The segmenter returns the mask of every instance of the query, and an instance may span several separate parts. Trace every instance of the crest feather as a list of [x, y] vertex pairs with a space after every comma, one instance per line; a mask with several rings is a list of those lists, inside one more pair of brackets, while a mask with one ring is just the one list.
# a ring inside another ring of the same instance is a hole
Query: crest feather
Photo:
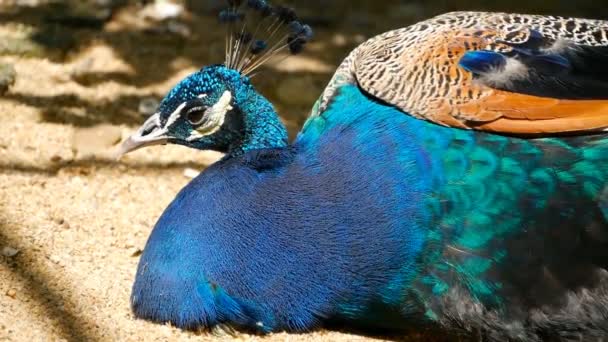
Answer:
[[225, 63], [226, 67], [236, 70], [244, 75], [248, 75], [265, 63], [272, 57], [283, 51], [287, 51], [292, 55], [300, 53], [308, 41], [312, 40], [313, 32], [310, 26], [302, 23], [293, 9], [285, 6], [271, 4], [264, 0], [228, 0], [228, 7], [219, 13], [219, 21], [227, 25], [226, 50], [226, 58]]

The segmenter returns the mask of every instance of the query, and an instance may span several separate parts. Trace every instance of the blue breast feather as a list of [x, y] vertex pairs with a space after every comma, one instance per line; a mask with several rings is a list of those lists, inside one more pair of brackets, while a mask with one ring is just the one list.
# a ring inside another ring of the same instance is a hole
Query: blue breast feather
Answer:
[[[608, 141], [600, 136], [575, 138], [526, 140], [442, 127], [404, 115], [395, 108], [373, 101], [354, 86], [343, 87], [324, 114], [310, 120], [291, 147], [254, 151], [216, 163], [185, 187], [159, 219], [142, 254], [131, 301], [137, 316], [192, 329], [224, 323], [264, 332], [310, 330], [330, 320], [345, 320], [359, 324], [400, 329], [418, 321], [455, 329], [487, 329], [503, 334], [535, 336], [562, 317], [557, 316], [570, 295], [584, 288], [600, 306], [608, 302], [601, 289], [606, 283], [599, 270], [607, 266], [606, 175], [608, 171]], [[576, 314], [598, 314], [595, 320], [573, 317], [565, 323], [572, 329], [602, 330], [601, 323], [607, 316], [590, 303]], [[544, 321], [531, 321], [531, 310], [542, 312]]]

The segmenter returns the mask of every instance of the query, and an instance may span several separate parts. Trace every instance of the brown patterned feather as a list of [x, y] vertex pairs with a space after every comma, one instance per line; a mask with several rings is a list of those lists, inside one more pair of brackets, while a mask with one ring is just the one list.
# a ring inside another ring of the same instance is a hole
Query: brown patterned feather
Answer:
[[[341, 85], [356, 83], [369, 94], [395, 106], [413, 116], [447, 126], [519, 134], [545, 134], [608, 129], [608, 95], [597, 99], [569, 99], [537, 96], [507, 90], [511, 83], [529, 79], [532, 85], [535, 80], [527, 65], [516, 57], [505, 58], [508, 62], [503, 69], [478, 75], [464, 69], [458, 63], [466, 52], [481, 50], [497, 52], [511, 57], [517, 44], [524, 44], [535, 38], [532, 33], [539, 32], [547, 45], [538, 49], [549, 55], [564, 53], [576, 54], [578, 47], [608, 47], [608, 21], [567, 18], [548, 16], [474, 12], [456, 12], [442, 15], [405, 28], [388, 32], [373, 38], [362, 44], [349, 55], [338, 69], [313, 112], [313, 116], [321, 114], [331, 97]], [[606, 56], [606, 69], [601, 71], [608, 75], [608, 56]]]

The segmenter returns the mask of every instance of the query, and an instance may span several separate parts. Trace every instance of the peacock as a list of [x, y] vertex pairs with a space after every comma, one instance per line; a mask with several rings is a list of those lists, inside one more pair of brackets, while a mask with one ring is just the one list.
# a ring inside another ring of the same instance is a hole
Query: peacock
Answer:
[[231, 1], [218, 17], [228, 27], [225, 63], [207, 66], [180, 81], [163, 99], [157, 111], [120, 147], [123, 154], [144, 146], [167, 143], [225, 153], [223, 158], [206, 169], [182, 189], [157, 222], [142, 253], [130, 299], [135, 317], [193, 330], [222, 326], [262, 334], [280, 331], [304, 332], [332, 325], [397, 332], [415, 329], [495, 340], [604, 340], [608, 332], [608, 21], [547, 16], [473, 12], [448, 13], [371, 38], [354, 49], [340, 65], [292, 143], [272, 104], [251, 83], [253, 72], [282, 52], [300, 53], [314, 33], [291, 9], [261, 0]]

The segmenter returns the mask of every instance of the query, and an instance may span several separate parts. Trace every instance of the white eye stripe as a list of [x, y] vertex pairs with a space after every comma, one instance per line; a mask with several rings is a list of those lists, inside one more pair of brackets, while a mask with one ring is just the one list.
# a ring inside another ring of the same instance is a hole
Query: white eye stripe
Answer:
[[186, 138], [186, 141], [191, 141], [196, 140], [203, 137], [203, 135], [199, 133], [195, 130], [193, 130], [188, 138]]
[[233, 108], [230, 105], [232, 97], [231, 93], [229, 91], [225, 91], [216, 103], [211, 107], [207, 109], [205, 115], [207, 119], [204, 125], [196, 129], [201, 133], [218, 128], [223, 124], [225, 118], [225, 114]]
[[[170, 114], [163, 129], [167, 129], [172, 125], [183, 115], [199, 110], [205, 110], [204, 118], [206, 119], [202, 125], [191, 131], [190, 136], [185, 140], [189, 141], [193, 141], [214, 133], [218, 131], [224, 122], [226, 113], [234, 108], [231, 106], [232, 96], [231, 91], [225, 91], [214, 105], [210, 107], [200, 106], [190, 108], [186, 111], [182, 112], [189, 102], [183, 102]], [[201, 94], [196, 97], [199, 98], [203, 98], [207, 97], [207, 94]], [[195, 125], [199, 123], [192, 123]]]
[[196, 111], [205, 110], [208, 108], [205, 106], [197, 106], [195, 107], [189, 108], [186, 112], [186, 113], [190, 113]]
[[[170, 115], [164, 127], [168, 128], [169, 127], [181, 116], [181, 112], [187, 104], [187, 100], [186, 102], [181, 103]], [[197, 96], [199, 98], [203, 98], [207, 97], [207, 94], [201, 94]], [[189, 112], [195, 109], [204, 109], [204, 107], [196, 107], [189, 110], [187, 111]], [[158, 120], [158, 125], [160, 128], [160, 117]]]
[[167, 128], [171, 126], [181, 115], [181, 112], [186, 105], [188, 103], [184, 102], [178, 106], [170, 115], [164, 127]]

